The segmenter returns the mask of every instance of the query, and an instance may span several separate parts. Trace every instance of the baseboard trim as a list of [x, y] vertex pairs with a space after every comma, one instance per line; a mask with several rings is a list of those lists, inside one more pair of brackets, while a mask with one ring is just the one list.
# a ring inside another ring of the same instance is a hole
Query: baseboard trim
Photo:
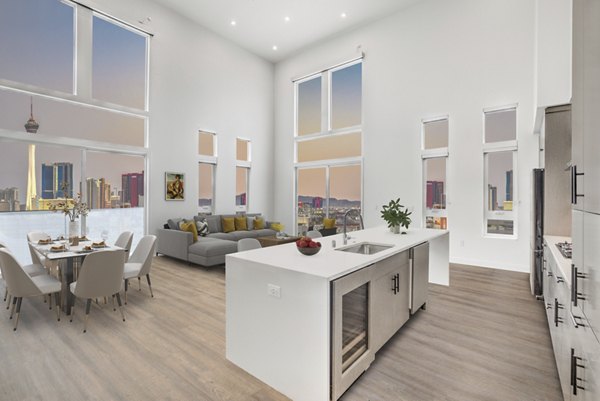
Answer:
[[503, 263], [495, 261], [491, 261], [476, 259], [462, 258], [450, 257], [450, 263], [453, 263], [480, 267], [491, 268], [502, 270], [519, 272], [530, 273], [530, 266], [521, 264]]

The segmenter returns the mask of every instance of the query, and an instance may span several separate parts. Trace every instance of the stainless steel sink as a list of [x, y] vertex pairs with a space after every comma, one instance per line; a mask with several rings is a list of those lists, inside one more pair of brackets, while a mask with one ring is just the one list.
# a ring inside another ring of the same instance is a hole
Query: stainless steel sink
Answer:
[[393, 247], [395, 245], [373, 243], [367, 242], [363, 242], [336, 249], [339, 251], [355, 253], [367, 255], [371, 255], [385, 250]]

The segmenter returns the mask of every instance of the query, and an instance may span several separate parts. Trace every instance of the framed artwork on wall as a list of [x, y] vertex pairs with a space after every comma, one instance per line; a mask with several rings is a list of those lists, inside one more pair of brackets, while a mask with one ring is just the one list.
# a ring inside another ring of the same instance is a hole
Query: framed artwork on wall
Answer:
[[165, 200], [185, 200], [184, 185], [184, 173], [165, 172]]

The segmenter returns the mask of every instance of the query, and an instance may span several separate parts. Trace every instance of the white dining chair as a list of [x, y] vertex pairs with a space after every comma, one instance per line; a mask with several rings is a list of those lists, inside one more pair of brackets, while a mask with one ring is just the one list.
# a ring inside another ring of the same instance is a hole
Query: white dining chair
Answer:
[[262, 248], [261, 244], [257, 239], [253, 238], [244, 238], [239, 240], [237, 244], [237, 248], [238, 252]]
[[13, 306], [10, 317], [12, 319], [16, 309], [15, 322], [13, 330], [17, 330], [20, 314], [22, 299], [28, 297], [51, 295], [54, 294], [57, 314], [57, 320], [60, 321], [60, 303], [59, 296], [61, 289], [61, 282], [53, 277], [45, 274], [32, 277], [28, 274], [10, 252], [5, 247], [0, 250], [0, 267], [2, 270], [2, 274], [13, 298]]
[[133, 232], [127, 231], [123, 231], [119, 236], [115, 242], [115, 246], [125, 249], [126, 255], [126, 259], [125, 261], [127, 262], [132, 244], [133, 236]]
[[156, 242], [156, 236], [152, 235], [148, 235], [143, 237], [142, 237], [136, 248], [125, 265], [124, 274], [123, 274], [125, 294], [125, 304], [127, 304], [127, 295], [130, 279], [137, 277], [140, 284], [141, 277], [146, 276], [147, 281], [151, 297], [153, 297], [150, 275], [150, 271], [152, 266], [152, 259], [155, 252]]
[[[86, 299], [84, 328], [83, 332], [87, 332], [87, 324], [91, 306], [92, 299], [99, 298], [106, 296], [116, 297], [123, 322], [125, 319], [119, 292], [122, 286], [122, 280], [124, 268], [125, 254], [124, 250], [105, 250], [103, 251], [97, 251], [86, 256], [82, 264], [77, 281], [70, 284], [70, 292], [77, 298], [81, 298]], [[73, 321], [75, 310], [74, 303], [71, 307], [71, 314], [70, 321]]]
[[[38, 264], [34, 263], [27, 265], [21, 265], [21, 267], [30, 277], [34, 277], [44, 275], [47, 273], [43, 266]], [[4, 278], [4, 273], [2, 273], [2, 278], [4, 279], [5, 289], [5, 295], [3, 300], [7, 302], [6, 307], [7, 311], [10, 307], [12, 296], [9, 285]], [[0, 249], [3, 249], [10, 254], [10, 250], [3, 244], [1, 244]], [[0, 268], [2, 268], [2, 262], [0, 262]], [[43, 302], [46, 302], [45, 298]]]
[[39, 242], [37, 241], [50, 239], [52, 237], [45, 232], [37, 231], [27, 233], [27, 239], [29, 244], [29, 248], [32, 261], [32, 263], [47, 267], [47, 260], [44, 255], [37, 251], [33, 245]]
[[320, 231], [316, 230], [312, 230], [307, 232], [307, 236], [311, 238], [312, 239], [319, 238], [323, 237], [323, 236]]

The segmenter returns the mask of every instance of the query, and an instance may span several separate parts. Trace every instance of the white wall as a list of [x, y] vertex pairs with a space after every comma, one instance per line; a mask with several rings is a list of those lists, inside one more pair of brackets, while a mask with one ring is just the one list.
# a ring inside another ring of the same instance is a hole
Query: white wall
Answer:
[[[235, 205], [235, 137], [240, 136], [252, 140], [252, 165], [249, 196], [249, 212], [263, 212], [268, 216], [272, 216], [273, 92], [273, 65], [175, 13], [152, 2], [137, 0], [124, 2], [117, 0], [85, 0], [97, 9], [134, 24], [150, 16], [152, 20], [146, 27], [155, 35], [151, 40], [150, 57], [150, 122], [149, 129], [150, 161], [148, 193], [149, 211], [148, 231], [152, 233], [172, 217], [191, 217], [197, 213], [198, 176], [197, 159], [197, 130], [202, 129], [218, 133], [218, 158], [216, 196], [216, 213], [233, 213]], [[165, 171], [185, 172], [186, 182], [186, 201], [164, 201], [164, 175]]]
[[[533, 135], [535, 79], [535, 3], [516, 0], [491, 1], [487, 0], [425, 0], [397, 14], [324, 42], [276, 65], [275, 76], [275, 185], [274, 199], [275, 216], [289, 227], [293, 227], [293, 118], [294, 106], [292, 78], [321, 69], [354, 56], [359, 45], [366, 54], [363, 69], [364, 185], [364, 203], [365, 225], [372, 226], [383, 223], [378, 210], [383, 203], [400, 196], [404, 204], [414, 206], [415, 226], [421, 225], [422, 179], [420, 152], [420, 120], [425, 117], [446, 114], [450, 115], [450, 136], [448, 174], [448, 206], [450, 237], [450, 258], [454, 262], [525, 271], [529, 270], [531, 170], [537, 163], [537, 136]], [[483, 201], [482, 108], [518, 103], [519, 174], [517, 179], [519, 204], [518, 239], [492, 239], [483, 237]]]

